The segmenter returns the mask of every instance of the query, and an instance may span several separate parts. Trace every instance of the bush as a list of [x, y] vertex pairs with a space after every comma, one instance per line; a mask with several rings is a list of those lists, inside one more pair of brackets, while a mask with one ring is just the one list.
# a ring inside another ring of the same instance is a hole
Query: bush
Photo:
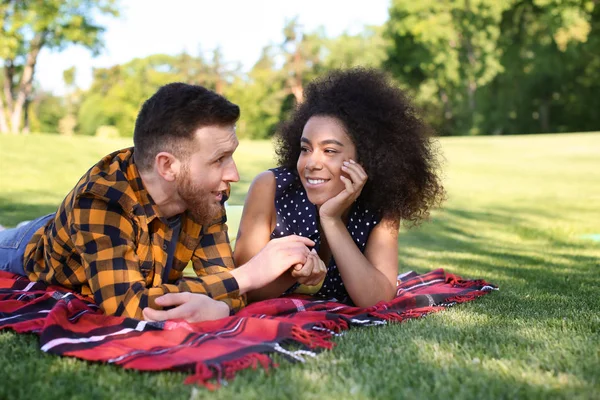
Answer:
[[103, 125], [98, 127], [95, 133], [95, 136], [99, 138], [108, 139], [117, 138], [121, 135], [119, 135], [119, 131], [115, 126], [107, 125]]

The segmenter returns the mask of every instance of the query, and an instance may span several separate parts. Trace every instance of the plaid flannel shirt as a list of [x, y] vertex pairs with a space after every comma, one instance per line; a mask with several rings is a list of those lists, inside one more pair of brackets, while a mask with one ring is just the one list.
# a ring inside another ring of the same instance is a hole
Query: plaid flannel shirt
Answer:
[[[162, 278], [167, 260], [167, 245], [174, 233], [144, 187], [133, 157], [133, 147], [108, 155], [86, 173], [63, 201], [54, 219], [34, 234], [25, 251], [24, 269], [31, 281], [42, 281], [52, 285], [59, 285], [93, 298], [96, 304], [107, 314], [143, 319], [142, 309], [146, 307], [161, 308], [154, 303], [156, 298], [166, 293], [187, 292], [200, 293], [225, 302], [236, 312], [245, 305], [245, 296], [240, 296], [237, 282], [229, 272], [234, 266], [227, 230], [225, 210], [207, 226], [199, 225], [188, 212], [182, 214], [181, 229], [167, 283]], [[183, 271], [191, 259], [197, 277], [183, 277]]]

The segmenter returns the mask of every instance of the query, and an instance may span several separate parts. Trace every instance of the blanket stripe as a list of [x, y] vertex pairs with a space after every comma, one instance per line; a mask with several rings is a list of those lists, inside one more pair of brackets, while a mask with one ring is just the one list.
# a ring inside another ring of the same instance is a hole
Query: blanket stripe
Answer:
[[[292, 361], [302, 362], [323, 350], [333, 348], [332, 337], [352, 327], [384, 325], [390, 321], [400, 322], [406, 319], [419, 317], [478, 297], [498, 288], [482, 280], [465, 280], [439, 269], [422, 275], [411, 272], [399, 276], [396, 297], [390, 302], [381, 302], [370, 308], [351, 307], [332, 300], [315, 299], [305, 295], [295, 295], [251, 304], [233, 316], [214, 321], [191, 323], [180, 320], [161, 322], [148, 322], [130, 318], [103, 315], [96, 305], [88, 299], [59, 287], [50, 286], [5, 272], [0, 272], [0, 329], [11, 329], [20, 333], [30, 332], [39, 335], [41, 350], [48, 353], [113, 364], [128, 368], [148, 371], [175, 370], [192, 372], [185, 382], [202, 384], [209, 388], [216, 388], [223, 379], [232, 379], [240, 369], [261, 367], [267, 369], [273, 366], [271, 355], [277, 353]], [[294, 344], [294, 350], [289, 350], [290, 344]]]

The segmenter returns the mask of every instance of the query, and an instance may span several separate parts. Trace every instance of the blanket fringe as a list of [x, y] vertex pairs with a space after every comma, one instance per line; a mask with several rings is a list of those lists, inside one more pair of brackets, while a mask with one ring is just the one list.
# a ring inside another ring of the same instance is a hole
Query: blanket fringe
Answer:
[[[197, 363], [194, 374], [186, 378], [184, 384], [198, 384], [203, 386], [210, 390], [215, 390], [219, 388], [224, 379], [229, 380], [233, 379], [238, 371], [250, 368], [255, 369], [261, 367], [268, 372], [270, 367], [274, 365], [272, 358], [268, 354], [256, 353], [250, 353], [240, 358], [210, 365], [203, 363]], [[291, 330], [291, 340], [292, 340], [311, 349], [320, 348], [331, 349], [334, 344], [328, 340], [332, 335], [326, 332], [313, 332], [294, 325]]]
[[468, 288], [477, 287], [483, 287], [488, 286], [494, 288], [497, 286], [492, 285], [484, 280], [465, 280], [453, 274], [446, 274], [446, 283], [452, 285], [456, 287]]
[[209, 380], [216, 377], [216, 372], [212, 369], [206, 364], [201, 362], [197, 362], [195, 368], [195, 373], [187, 377], [184, 381], [185, 384], [197, 384], [205, 386], [208, 390], [215, 390], [221, 385], [210, 382]]
[[320, 331], [309, 331], [299, 326], [292, 326], [291, 335], [293, 340], [297, 342], [306, 346], [311, 349], [320, 348], [331, 349], [334, 343], [328, 340], [331, 336], [330, 332]]
[[455, 296], [446, 299], [445, 304], [452, 303], [462, 303], [474, 300], [475, 299], [488, 293], [489, 293], [489, 291], [477, 290], [478, 291], [473, 291], [468, 293]]
[[186, 378], [184, 384], [198, 384], [203, 386], [212, 391], [218, 389], [221, 385], [224, 379], [228, 380], [232, 380], [239, 371], [250, 368], [254, 370], [261, 366], [267, 373], [270, 367], [274, 365], [273, 361], [269, 355], [258, 353], [250, 353], [240, 358], [223, 362], [219, 365], [208, 365], [204, 363], [197, 363], [195, 374]]
[[327, 331], [330, 331], [330, 335], [336, 333], [347, 330], [348, 328], [348, 322], [340, 317], [339, 319], [335, 320], [328, 320], [320, 321], [313, 326], [321, 328]]
[[432, 312], [436, 311], [439, 307], [423, 307], [416, 309], [410, 310], [399, 313], [392, 310], [384, 313], [375, 311], [368, 314], [371, 316], [382, 320], [396, 322], [401, 322], [408, 319], [420, 318]]

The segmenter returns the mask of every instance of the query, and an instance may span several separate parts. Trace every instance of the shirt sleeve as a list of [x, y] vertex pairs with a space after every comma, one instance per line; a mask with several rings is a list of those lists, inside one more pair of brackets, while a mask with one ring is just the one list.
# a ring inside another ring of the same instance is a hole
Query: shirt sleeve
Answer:
[[211, 288], [214, 294], [213, 298], [227, 303], [232, 311], [238, 311], [246, 305], [246, 297], [239, 294], [239, 290], [238, 283], [229, 272], [235, 268], [231, 247], [228, 234], [227, 219], [224, 207], [223, 207], [220, 215], [205, 227], [203, 227], [199, 244], [192, 256], [194, 270], [198, 277], [202, 279], [206, 279], [210, 278], [212, 282]]
[[[148, 288], [140, 267], [140, 261], [135, 251], [136, 229], [131, 219], [123, 215], [123, 211], [119, 206], [94, 197], [80, 196], [73, 208], [73, 219], [70, 229], [70, 236], [80, 257], [91, 290], [96, 303], [105, 314], [143, 319], [142, 309], [146, 307], [161, 309], [155, 302], [156, 298], [166, 293], [188, 292], [204, 294], [219, 300], [229, 288], [235, 294], [238, 282], [227, 272], [188, 279], [182, 279], [173, 284], [166, 284]], [[232, 281], [236, 284], [230, 287], [223, 283]]]

